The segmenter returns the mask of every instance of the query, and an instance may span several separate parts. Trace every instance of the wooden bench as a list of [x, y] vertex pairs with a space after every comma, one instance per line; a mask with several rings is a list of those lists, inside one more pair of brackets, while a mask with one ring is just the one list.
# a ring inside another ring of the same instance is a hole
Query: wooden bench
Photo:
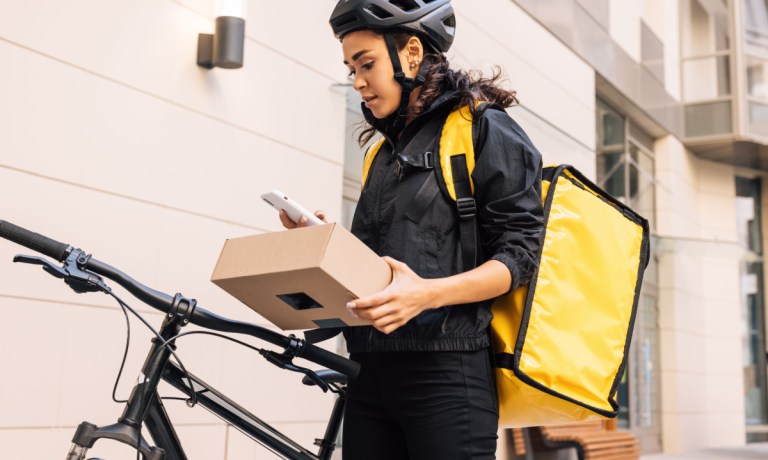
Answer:
[[[514, 451], [518, 455], [526, 455], [526, 458], [534, 458], [531, 453], [575, 447], [579, 460], [639, 460], [640, 450], [638, 441], [631, 433], [616, 430], [616, 420], [602, 420], [576, 423], [565, 425], [544, 426], [524, 429], [516, 428], [512, 430]], [[529, 440], [524, 439], [528, 436]]]

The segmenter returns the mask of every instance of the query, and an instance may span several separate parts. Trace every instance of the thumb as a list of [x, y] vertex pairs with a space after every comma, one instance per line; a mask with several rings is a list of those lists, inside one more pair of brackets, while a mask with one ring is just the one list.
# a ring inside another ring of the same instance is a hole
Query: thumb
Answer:
[[408, 270], [409, 269], [406, 264], [388, 256], [383, 256], [382, 259], [389, 265], [393, 272], [400, 272], [404, 270]]

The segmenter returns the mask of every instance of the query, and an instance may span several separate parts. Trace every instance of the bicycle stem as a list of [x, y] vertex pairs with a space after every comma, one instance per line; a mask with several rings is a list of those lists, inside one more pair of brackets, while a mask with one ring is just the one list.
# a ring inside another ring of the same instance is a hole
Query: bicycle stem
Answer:
[[164, 344], [169, 340], [177, 335], [185, 324], [184, 320], [178, 316], [166, 316], [159, 332], [162, 342], [157, 336], [152, 339], [153, 344], [142, 368], [138, 383], [133, 388], [122, 415], [117, 421], [135, 427], [140, 427], [146, 417], [148, 408], [155, 395], [164, 370], [171, 356], [171, 350], [177, 347], [173, 344]]

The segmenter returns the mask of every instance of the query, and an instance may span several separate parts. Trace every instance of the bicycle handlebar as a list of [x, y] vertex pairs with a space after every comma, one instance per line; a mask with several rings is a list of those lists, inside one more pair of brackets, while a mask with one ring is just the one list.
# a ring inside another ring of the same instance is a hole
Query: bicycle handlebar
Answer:
[[[189, 317], [190, 322], [205, 328], [225, 332], [247, 334], [287, 349], [295, 339], [257, 325], [228, 319], [197, 306]], [[147, 287], [116, 268], [92, 258], [87, 259], [84, 268], [117, 282], [133, 295], [150, 306], [165, 313], [170, 313], [173, 306], [174, 297]], [[35, 233], [0, 219], [0, 237], [4, 238], [60, 261], [64, 260], [73, 249], [72, 246], [58, 242], [45, 236]], [[299, 351], [298, 356], [354, 378], [359, 372], [360, 364], [309, 343], [304, 342]]]
[[55, 259], [60, 262], [66, 258], [71, 249], [69, 245], [61, 243], [42, 235], [30, 231], [0, 219], [0, 237], [4, 238]]

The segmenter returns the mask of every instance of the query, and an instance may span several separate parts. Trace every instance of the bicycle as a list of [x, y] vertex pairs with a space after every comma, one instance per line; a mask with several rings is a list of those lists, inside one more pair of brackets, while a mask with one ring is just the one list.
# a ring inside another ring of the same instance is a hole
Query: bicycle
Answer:
[[[187, 456], [164, 407], [157, 388], [162, 379], [185, 395], [188, 406], [200, 405], [282, 458], [293, 460], [329, 460], [333, 453], [344, 410], [347, 377], [356, 377], [360, 364], [316, 346], [292, 335], [287, 336], [257, 325], [233, 320], [215, 314], [198, 306], [196, 300], [178, 294], [171, 296], [143, 285], [118, 269], [96, 259], [82, 250], [0, 220], [0, 236], [53, 259], [56, 263], [46, 258], [26, 255], [15, 255], [13, 262], [41, 265], [44, 271], [62, 280], [77, 293], [103, 292], [117, 299], [126, 315], [129, 310], [154, 332], [155, 336], [141, 371], [139, 380], [134, 386], [117, 423], [101, 427], [86, 421], [81, 423], [76, 430], [66, 460], [85, 460], [88, 452], [98, 440], [112, 440], [132, 446], [146, 460], [186, 460]], [[283, 369], [304, 374], [302, 382], [338, 395], [323, 437], [315, 440], [318, 451], [313, 453], [268, 424], [185, 369], [175, 352], [178, 338], [195, 333], [206, 333], [234, 341], [255, 350], [269, 362]], [[139, 300], [165, 314], [161, 327], [156, 331], [137, 313], [118, 297], [105, 282], [105, 278], [114, 281]], [[181, 332], [183, 327], [191, 323], [212, 331], [249, 335], [283, 348], [282, 352], [258, 348], [224, 335], [206, 331]], [[293, 364], [294, 358], [302, 358], [328, 368], [319, 372]], [[142, 434], [142, 427], [146, 427], [154, 445], [150, 445]]]

